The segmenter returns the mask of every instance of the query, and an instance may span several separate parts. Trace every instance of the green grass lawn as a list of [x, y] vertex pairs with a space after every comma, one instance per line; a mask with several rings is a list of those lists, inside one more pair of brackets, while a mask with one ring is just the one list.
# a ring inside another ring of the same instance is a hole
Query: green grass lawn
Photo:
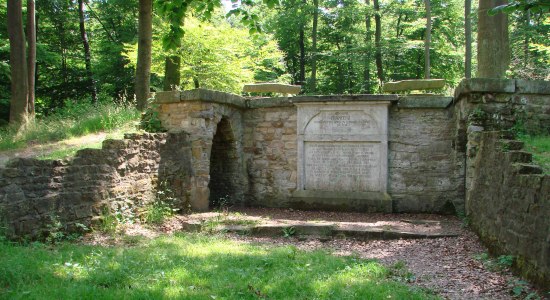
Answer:
[[166, 236], [150, 240], [143, 239], [132, 246], [93, 246], [65, 243], [54, 246], [39, 244], [20, 246], [0, 242], [0, 299], [263, 299], [432, 299], [436, 297], [391, 279], [390, 271], [377, 262], [350, 257], [336, 257], [324, 251], [304, 252], [292, 247], [272, 247], [235, 242], [219, 236], [193, 234], [187, 235]]
[[550, 174], [550, 136], [535, 136], [523, 135], [519, 137], [525, 144], [525, 149], [533, 153], [533, 162], [541, 166], [544, 170], [546, 174]]

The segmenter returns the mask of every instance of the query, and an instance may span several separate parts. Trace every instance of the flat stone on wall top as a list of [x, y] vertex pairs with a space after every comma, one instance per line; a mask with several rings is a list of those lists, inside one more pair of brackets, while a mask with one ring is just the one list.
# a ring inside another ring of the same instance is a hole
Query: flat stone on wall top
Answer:
[[213, 102], [235, 106], [242, 108], [246, 107], [245, 98], [234, 94], [205, 89], [192, 89], [194, 90], [178, 91], [170, 91], [160, 92], [156, 94], [155, 99], [156, 103], [173, 103], [187, 101], [196, 101]]
[[446, 108], [453, 102], [453, 97], [449, 97], [433, 95], [413, 95], [409, 96], [402, 96], [399, 98], [398, 107], [403, 108]]
[[298, 94], [301, 90], [301, 86], [297, 85], [292, 85], [276, 83], [259, 83], [255, 84], [247, 84], [243, 86], [243, 92], [271, 93], [271, 92], [275, 93], [290, 94]]
[[383, 85], [383, 92], [395, 92], [404, 91], [419, 90], [440, 89], [445, 86], [445, 79], [422, 79], [420, 80], [406, 80], [394, 82], [388, 82]]

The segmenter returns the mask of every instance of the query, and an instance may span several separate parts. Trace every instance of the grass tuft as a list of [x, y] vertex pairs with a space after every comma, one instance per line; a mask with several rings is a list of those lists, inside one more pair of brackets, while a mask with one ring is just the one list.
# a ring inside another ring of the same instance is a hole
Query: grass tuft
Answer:
[[525, 143], [526, 150], [530, 151], [533, 155], [533, 159], [535, 163], [541, 166], [546, 174], [550, 174], [550, 136], [546, 135], [533, 136], [527, 135], [519, 135], [520, 140]]

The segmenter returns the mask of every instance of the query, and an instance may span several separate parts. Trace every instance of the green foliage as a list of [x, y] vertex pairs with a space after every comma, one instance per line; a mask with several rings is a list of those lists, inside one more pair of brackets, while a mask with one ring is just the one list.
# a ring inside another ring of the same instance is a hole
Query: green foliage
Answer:
[[173, 193], [166, 182], [162, 182], [156, 192], [155, 200], [146, 208], [145, 213], [143, 217], [143, 221], [148, 224], [158, 225], [163, 223], [165, 219], [175, 214], [179, 210], [173, 207], [174, 201], [176, 200], [173, 195]]
[[501, 255], [495, 258], [490, 256], [488, 253], [484, 252], [483, 253], [476, 255], [475, 258], [483, 263], [486, 268], [491, 271], [502, 271], [510, 269], [514, 263], [516, 259], [516, 257], [512, 255]]
[[550, 136], [546, 135], [535, 136], [520, 134], [519, 139], [525, 143], [525, 148], [533, 154], [533, 158], [534, 162], [542, 167], [546, 174], [550, 174]]
[[286, 227], [282, 229], [283, 235], [285, 238], [289, 238], [295, 236], [296, 232], [296, 228], [293, 226], [289, 226], [291, 227]]
[[0, 150], [15, 149], [24, 147], [30, 144], [43, 143], [65, 139], [71, 137], [80, 136], [101, 131], [110, 131], [125, 126], [137, 120], [139, 113], [134, 108], [123, 106], [115, 105], [111, 103], [102, 103], [95, 106], [88, 103], [79, 103], [67, 102], [67, 105], [46, 117], [40, 117], [35, 120], [29, 121], [24, 127], [20, 128], [13, 126], [9, 126], [0, 128]]
[[148, 109], [144, 112], [142, 113], [140, 123], [140, 128], [146, 131], [147, 132], [155, 133], [156, 132], [165, 132], [166, 130], [162, 125], [162, 124], [159, 118], [159, 113], [155, 109], [155, 108], [150, 105]]
[[432, 299], [437, 298], [387, 278], [388, 270], [378, 262], [350, 257], [334, 256], [324, 251], [302, 251], [292, 247], [274, 247], [235, 242], [216, 236], [197, 235], [168, 236], [133, 244], [132, 248], [126, 245], [109, 247], [69, 244], [65, 243], [49, 248], [0, 244], [0, 298], [7, 298], [54, 299], [81, 298], [114, 299], [155, 299], [170, 298], [193, 299], [254, 299], [261, 297], [276, 299]]

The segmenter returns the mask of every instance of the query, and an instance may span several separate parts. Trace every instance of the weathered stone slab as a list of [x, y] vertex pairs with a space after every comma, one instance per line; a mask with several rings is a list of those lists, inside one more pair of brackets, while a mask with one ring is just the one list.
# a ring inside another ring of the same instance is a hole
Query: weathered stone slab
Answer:
[[523, 94], [533, 94], [546, 95], [550, 94], [550, 81], [536, 80], [535, 80], [516, 79], [516, 87], [518, 91], [519, 92]]
[[292, 106], [298, 103], [321, 102], [333, 102], [344, 103], [352, 101], [353, 102], [385, 101], [396, 101], [399, 99], [398, 95], [387, 95], [369, 94], [359, 94], [355, 95], [317, 95], [319, 96], [311, 95], [288, 97], [255, 98], [247, 100], [247, 108], [264, 108], [275, 107]]
[[179, 102], [180, 100], [180, 95], [181, 91], [168, 91], [158, 92], [154, 95], [156, 104], [157, 103], [172, 103]]
[[297, 85], [292, 85], [276, 83], [259, 83], [255, 84], [246, 84], [243, 88], [243, 92], [269, 93], [295, 94], [299, 94], [301, 90], [301, 86]]
[[388, 82], [383, 85], [383, 92], [394, 92], [405, 91], [418, 90], [439, 89], [445, 86], [445, 79], [423, 79], [421, 80], [406, 80], [394, 82]]
[[502, 79], [480, 78], [473, 78], [471, 79], [464, 79], [455, 90], [455, 98], [458, 99], [461, 94], [476, 93], [514, 93], [516, 90], [516, 81], [511, 79]]
[[453, 102], [453, 97], [448, 97], [432, 95], [417, 95], [413, 96], [403, 96], [399, 98], [398, 107], [403, 108], [446, 108]]

